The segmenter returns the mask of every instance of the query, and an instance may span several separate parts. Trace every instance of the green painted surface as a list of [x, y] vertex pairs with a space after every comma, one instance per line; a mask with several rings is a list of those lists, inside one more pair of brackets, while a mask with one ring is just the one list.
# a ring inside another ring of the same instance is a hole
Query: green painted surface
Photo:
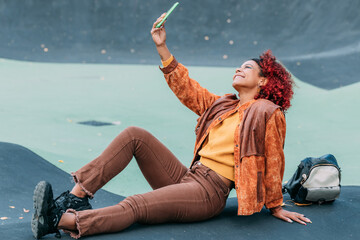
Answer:
[[[127, 65], [55, 64], [24, 62], [1, 59], [0, 70], [2, 74], [0, 93], [0, 112], [1, 116], [0, 141], [16, 143], [27, 147], [58, 167], [68, 172], [75, 171], [86, 163], [97, 157], [113, 138], [125, 128], [133, 125], [142, 127], [150, 131], [158, 138], [186, 165], [190, 164], [195, 136], [194, 131], [197, 116], [181, 104], [168, 87], [158, 66]], [[360, 179], [357, 174], [360, 170], [357, 151], [360, 146], [358, 120], [360, 116], [358, 93], [360, 89], [360, 83], [330, 91], [320, 89], [296, 80], [295, 96], [287, 116], [287, 136], [285, 148], [286, 164], [284, 180], [290, 178], [302, 158], [310, 156], [318, 156], [328, 153], [334, 154], [342, 169], [342, 185], [360, 185]], [[234, 92], [231, 85], [234, 68], [189, 67], [190, 75], [211, 91], [219, 95]], [[136, 164], [133, 160], [122, 174], [116, 177], [106, 185], [105, 189], [123, 195], [147, 192], [150, 188], [138, 169]], [[94, 120], [109, 122], [120, 122], [120, 125], [97, 127], [76, 124], [78, 121]]]

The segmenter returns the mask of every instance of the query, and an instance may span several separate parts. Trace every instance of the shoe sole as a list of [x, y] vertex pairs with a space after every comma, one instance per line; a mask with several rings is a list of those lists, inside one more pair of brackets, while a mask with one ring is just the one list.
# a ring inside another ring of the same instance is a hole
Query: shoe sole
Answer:
[[34, 211], [32, 219], [31, 224], [32, 231], [35, 238], [38, 239], [47, 234], [48, 230], [47, 222], [48, 222], [47, 216], [48, 208], [49, 204], [50, 204], [53, 197], [53, 193], [51, 185], [47, 182], [43, 181], [40, 181], [35, 188], [33, 197], [34, 207]]

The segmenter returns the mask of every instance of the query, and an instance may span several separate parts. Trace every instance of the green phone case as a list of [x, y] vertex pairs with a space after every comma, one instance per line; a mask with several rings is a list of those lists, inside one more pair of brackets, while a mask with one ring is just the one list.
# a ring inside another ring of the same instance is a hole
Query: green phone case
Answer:
[[157, 24], [156, 27], [157, 28], [161, 27], [161, 26], [168, 17], [172, 12], [179, 4], [179, 2], [176, 2], [168, 11], [165, 16], [162, 20], [162, 21]]

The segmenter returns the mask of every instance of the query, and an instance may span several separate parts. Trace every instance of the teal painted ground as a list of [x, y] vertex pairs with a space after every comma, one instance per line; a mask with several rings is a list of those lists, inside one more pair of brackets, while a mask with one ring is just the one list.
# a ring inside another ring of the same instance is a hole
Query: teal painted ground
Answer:
[[[0, 96], [0, 113], [1, 117], [0, 134], [0, 141], [20, 144], [30, 149], [60, 168], [68, 172], [74, 171], [100, 154], [113, 138], [125, 128], [133, 125], [142, 127], [150, 131], [158, 138], [186, 165], [190, 164], [195, 136], [194, 131], [197, 116], [181, 104], [168, 87], [158, 66], [128, 65], [74, 64], [56, 64], [13, 61], [1, 59], [0, 64], [1, 79]], [[290, 178], [301, 159], [310, 156], [318, 156], [328, 153], [335, 154], [342, 169], [342, 185], [360, 185], [358, 174], [360, 167], [358, 151], [360, 147], [359, 134], [360, 100], [359, 95], [360, 83], [329, 91], [320, 89], [296, 80], [295, 96], [287, 116], [287, 135], [285, 148], [286, 164], [284, 181]], [[234, 92], [231, 85], [234, 68], [189, 67], [190, 75], [211, 91], [219, 95]], [[118, 194], [127, 195], [149, 191], [150, 188], [133, 161], [123, 173], [105, 186], [106, 189]], [[78, 121], [95, 120], [109, 122], [117, 122], [118, 125], [97, 127], [76, 124]]]

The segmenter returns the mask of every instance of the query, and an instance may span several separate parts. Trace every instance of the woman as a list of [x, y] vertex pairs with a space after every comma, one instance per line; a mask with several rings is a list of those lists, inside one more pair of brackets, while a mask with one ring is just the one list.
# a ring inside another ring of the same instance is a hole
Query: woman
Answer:
[[[164, 67], [161, 69], [169, 86], [183, 104], [200, 116], [196, 129], [196, 138], [194, 156], [190, 169], [186, 168], [171, 152], [154, 137], [143, 129], [131, 127], [120, 133], [100, 156], [72, 174], [76, 183], [71, 192], [65, 192], [53, 201], [51, 185], [43, 181], [38, 184], [34, 193], [34, 213], [32, 223], [32, 229], [35, 237], [39, 238], [50, 233], [58, 233], [58, 229], [62, 229], [70, 233], [73, 238], [100, 233], [121, 231], [136, 222], [145, 223], [188, 222], [205, 220], [220, 214], [224, 207], [231, 188], [235, 187], [238, 200], [238, 215], [250, 215], [261, 210], [265, 204], [273, 216], [289, 222], [295, 221], [305, 225], [311, 221], [301, 214], [284, 210], [281, 206], [283, 202], [281, 187], [284, 169], [284, 156], [283, 149], [286, 126], [283, 112], [289, 108], [292, 95], [292, 81], [289, 73], [274, 59], [269, 50], [258, 59], [249, 60], [236, 69], [232, 85], [239, 95], [239, 99], [234, 95], [229, 94], [221, 97], [211, 93], [189, 77], [187, 69], [176, 61], [167, 48], [165, 27], [155, 28], [156, 24], [163, 18], [164, 14], [154, 23], [151, 33]], [[92, 198], [97, 190], [125, 168], [134, 155], [145, 177], [154, 190], [148, 193], [131, 196], [114, 206], [92, 210], [87, 198]]]

